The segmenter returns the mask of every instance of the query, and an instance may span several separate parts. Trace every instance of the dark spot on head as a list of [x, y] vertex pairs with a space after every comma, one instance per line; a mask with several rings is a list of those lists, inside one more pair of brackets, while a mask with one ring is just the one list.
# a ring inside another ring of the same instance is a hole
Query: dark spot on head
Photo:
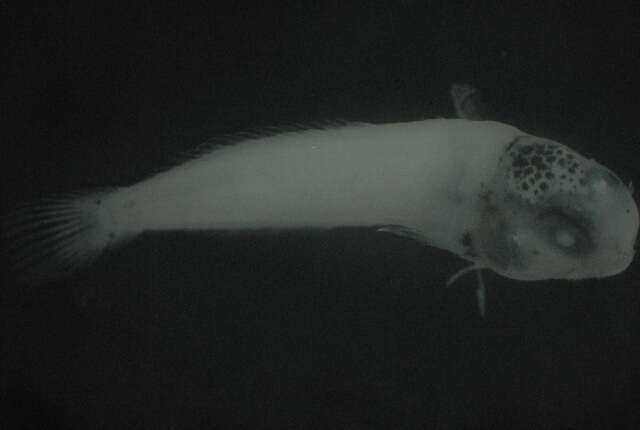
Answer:
[[554, 163], [556, 159], [554, 156], [550, 155], [546, 156], [546, 161], [549, 163]]
[[110, 239], [114, 239], [115, 237], [115, 233], [113, 232], [109, 232], [109, 235], [108, 235]]
[[522, 185], [523, 190], [527, 191], [529, 188], [529, 187], [528, 183], [524, 182]]
[[582, 179], [579, 179], [579, 184], [583, 186], [587, 185], [586, 184], [586, 180], [585, 182], [584, 178], [580, 178]]
[[96, 199], [95, 202], [96, 205], [100, 205], [102, 203], [101, 199]]
[[530, 154], [533, 150], [533, 147], [531, 146], [526, 146], [520, 150], [521, 154], [526, 155]]
[[518, 169], [515, 169], [513, 173], [515, 178], [519, 178], [522, 174], [522, 171]]
[[540, 189], [543, 191], [547, 191], [548, 190], [548, 186], [546, 182], [542, 182], [540, 185]]
[[554, 174], [552, 172], [548, 171], [545, 173], [545, 177], [550, 180], [552, 180], [554, 178]]
[[558, 161], [558, 165], [561, 167], [564, 167], [566, 163], [566, 160], [564, 158], [560, 158]]
[[512, 165], [517, 168], [522, 168], [526, 166], [527, 164], [527, 162], [525, 158], [521, 157], [516, 157]]
[[569, 169], [569, 173], [573, 173], [572, 174], [576, 172], [576, 171], [575, 167], [571, 166]]
[[537, 180], [541, 179], [542, 175], [541, 172], [538, 171], [535, 175], [535, 179]]

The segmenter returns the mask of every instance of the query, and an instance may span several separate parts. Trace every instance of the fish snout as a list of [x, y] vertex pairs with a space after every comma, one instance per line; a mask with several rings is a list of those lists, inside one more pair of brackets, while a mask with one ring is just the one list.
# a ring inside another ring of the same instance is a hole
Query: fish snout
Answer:
[[602, 166], [595, 166], [590, 168], [586, 171], [584, 176], [586, 184], [594, 191], [597, 193], [612, 191], [623, 191], [628, 193], [629, 191], [620, 178], [608, 169]]

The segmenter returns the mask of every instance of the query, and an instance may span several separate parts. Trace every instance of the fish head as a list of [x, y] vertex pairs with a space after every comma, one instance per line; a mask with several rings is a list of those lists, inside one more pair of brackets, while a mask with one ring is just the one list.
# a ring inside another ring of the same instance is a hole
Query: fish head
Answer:
[[593, 160], [586, 158], [564, 145], [554, 141], [530, 136], [522, 136], [509, 146], [501, 158], [495, 178], [482, 198], [477, 236], [480, 254], [489, 268], [509, 278], [523, 280], [566, 279], [572, 280], [612, 276], [622, 272], [630, 265], [634, 257], [639, 223], [638, 208], [631, 191], [612, 171]]

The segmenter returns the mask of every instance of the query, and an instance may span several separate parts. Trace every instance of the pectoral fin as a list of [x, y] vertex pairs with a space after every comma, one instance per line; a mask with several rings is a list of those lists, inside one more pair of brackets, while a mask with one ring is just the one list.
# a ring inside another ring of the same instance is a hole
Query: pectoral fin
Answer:
[[409, 238], [418, 241], [425, 242], [422, 236], [413, 230], [403, 226], [399, 225], [386, 225], [377, 228], [376, 231], [383, 233], [389, 233], [397, 236]]

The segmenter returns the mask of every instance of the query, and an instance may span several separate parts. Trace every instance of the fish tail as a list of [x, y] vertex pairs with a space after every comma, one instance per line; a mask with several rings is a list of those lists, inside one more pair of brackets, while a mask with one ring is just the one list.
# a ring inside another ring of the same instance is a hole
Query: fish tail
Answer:
[[2, 222], [3, 249], [16, 277], [23, 280], [38, 282], [54, 279], [71, 274], [91, 263], [107, 249], [121, 243], [130, 235], [120, 232], [104, 202], [104, 198], [110, 194], [112, 190], [83, 193], [53, 195], [31, 203], [22, 205], [3, 217]]

